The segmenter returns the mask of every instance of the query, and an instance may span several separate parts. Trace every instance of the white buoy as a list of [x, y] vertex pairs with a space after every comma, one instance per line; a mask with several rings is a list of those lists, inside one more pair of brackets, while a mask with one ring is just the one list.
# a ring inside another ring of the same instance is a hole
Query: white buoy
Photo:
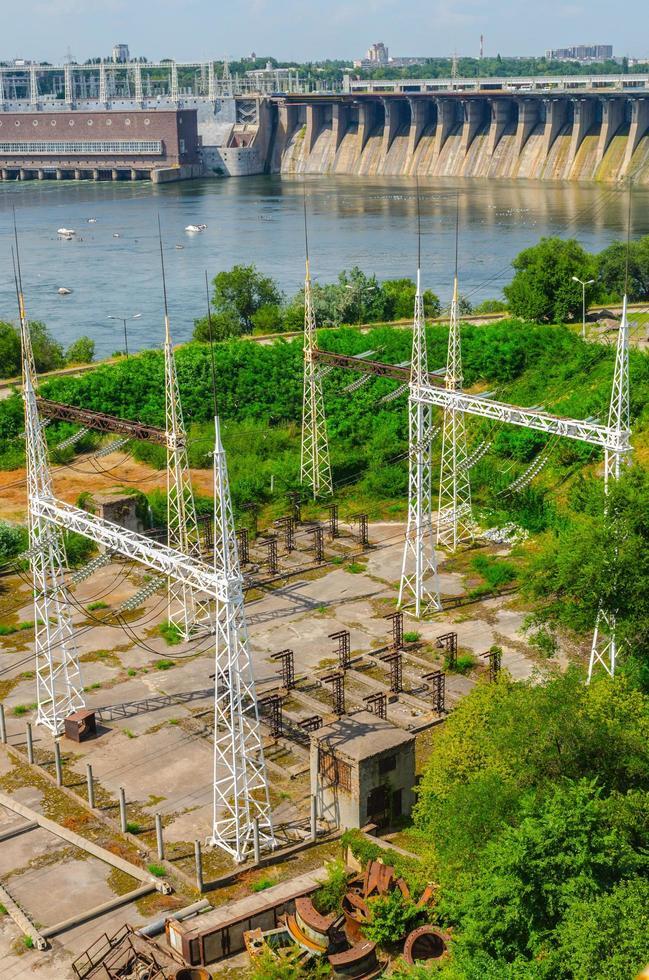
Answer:
[[61, 295], [68, 295], [72, 293], [72, 290], [68, 288], [64, 287], [60, 287], [58, 290], [58, 294]]

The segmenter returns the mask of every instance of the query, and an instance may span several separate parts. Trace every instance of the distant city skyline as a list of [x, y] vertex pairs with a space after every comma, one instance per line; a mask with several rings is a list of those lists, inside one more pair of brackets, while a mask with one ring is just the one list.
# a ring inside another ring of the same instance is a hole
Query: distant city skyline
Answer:
[[62, 63], [70, 52], [77, 62], [102, 55], [109, 56], [115, 43], [128, 43], [132, 57], [143, 55], [153, 61], [167, 56], [182, 60], [200, 60], [227, 56], [235, 60], [252, 51], [285, 60], [359, 59], [373, 42], [381, 39], [395, 56], [450, 56], [455, 50], [462, 56], [479, 56], [480, 34], [484, 34], [484, 56], [507, 55], [542, 56], [546, 50], [581, 44], [612, 44], [616, 56], [648, 57], [649, 39], [637, 26], [647, 20], [645, 0], [627, 0], [622, 17], [604, 0], [552, 0], [522, 9], [515, 0], [468, 0], [461, 6], [446, 0], [415, 0], [404, 7], [385, 0], [372, 0], [364, 5], [331, 0], [326, 9], [294, 0], [241, 0], [235, 5], [214, 4], [212, 0], [185, 0], [180, 6], [170, 0], [142, 0], [137, 6], [125, 0], [106, 0], [99, 9], [83, 0], [25, 0], [3, 24], [0, 59], [16, 57]]

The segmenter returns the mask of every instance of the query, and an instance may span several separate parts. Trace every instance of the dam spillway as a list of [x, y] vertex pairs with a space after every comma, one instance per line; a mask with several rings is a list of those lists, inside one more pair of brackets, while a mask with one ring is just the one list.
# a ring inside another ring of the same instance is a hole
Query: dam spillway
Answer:
[[312, 174], [374, 176], [418, 176], [558, 180], [590, 180], [614, 182], [630, 179], [637, 183], [649, 183], [649, 94], [559, 94], [457, 93], [440, 95], [414, 94], [319, 96], [299, 96], [278, 98], [271, 169], [284, 174]]

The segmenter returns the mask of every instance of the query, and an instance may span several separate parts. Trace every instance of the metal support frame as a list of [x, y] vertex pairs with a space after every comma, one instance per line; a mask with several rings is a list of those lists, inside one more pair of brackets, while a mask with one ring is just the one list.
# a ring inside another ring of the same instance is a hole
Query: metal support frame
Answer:
[[[443, 421], [437, 525], [437, 541], [453, 551], [463, 542], [472, 540], [471, 495], [469, 473], [465, 414], [450, 405], [444, 410]], [[455, 275], [450, 317], [445, 385], [447, 391], [457, 392], [462, 390], [463, 382], [458, 295], [458, 281]]]
[[175, 62], [172, 62], [170, 68], [170, 97], [172, 101], [178, 103], [179, 98], [177, 66]]
[[495, 647], [484, 653], [479, 656], [487, 660], [489, 667], [490, 680], [492, 683], [496, 681], [501, 671], [502, 663], [502, 651], [499, 647]]
[[457, 662], [457, 656], [458, 642], [457, 632], [453, 631], [441, 635], [436, 638], [435, 643], [436, 647], [440, 649], [446, 649], [448, 656], [448, 665], [451, 670], [455, 669]]
[[274, 738], [280, 738], [283, 734], [282, 701], [282, 697], [277, 694], [271, 694], [259, 699], [260, 708], [267, 708], [269, 715], [270, 735]]
[[332, 504], [329, 508], [329, 532], [330, 540], [335, 540], [339, 534], [339, 510], [338, 505]]
[[387, 720], [387, 695], [383, 692], [377, 692], [370, 695], [363, 697], [363, 701], [370, 712], [377, 715], [380, 719]]
[[333, 713], [340, 717], [346, 713], [345, 696], [345, 676], [344, 671], [335, 671], [324, 676], [320, 679], [326, 684], [330, 684], [332, 692], [332, 709]]
[[294, 651], [291, 649], [286, 649], [276, 653], [271, 656], [271, 660], [281, 662], [281, 668], [282, 686], [287, 691], [292, 690], [295, 686]]
[[321, 525], [308, 531], [309, 534], [313, 535], [313, 539], [314, 555], [315, 559], [318, 563], [322, 563], [325, 559], [324, 552], [324, 529]]
[[369, 545], [369, 536], [368, 532], [369, 522], [368, 515], [364, 513], [361, 513], [354, 516], [353, 520], [358, 523], [359, 529], [359, 542], [362, 548], [367, 548]]
[[433, 703], [433, 709], [439, 714], [445, 713], [445, 673], [441, 670], [437, 670], [423, 675], [423, 679], [430, 683], [431, 692], [431, 696]]
[[314, 715], [306, 718], [298, 722], [300, 728], [306, 733], [314, 732], [323, 727], [323, 720], [322, 716]]
[[266, 561], [270, 575], [276, 575], [279, 570], [278, 556], [277, 537], [273, 535], [274, 536], [265, 537], [262, 542], [266, 547], [267, 550]]
[[410, 380], [410, 392], [408, 404], [409, 436], [409, 474], [408, 513], [398, 599], [399, 607], [411, 609], [416, 618], [440, 609], [439, 589], [432, 515], [432, 465], [431, 450], [433, 435], [432, 408], [415, 398], [421, 386], [428, 378], [428, 365], [424, 310], [420, 271], [418, 268], [414, 312]]
[[248, 564], [250, 560], [249, 553], [249, 533], [247, 528], [241, 527], [236, 532], [236, 537], [240, 560], [240, 564]]
[[136, 63], [134, 67], [135, 95], [135, 101], [141, 105], [143, 102], [142, 73], [142, 67], [140, 63]]
[[107, 74], [105, 65], [102, 61], [99, 66], [99, 102], [103, 105], [107, 105], [108, 101], [107, 90]]
[[317, 345], [316, 325], [312, 297], [312, 290], [308, 258], [307, 257], [304, 291], [305, 304], [303, 402], [301, 456], [301, 483], [309, 487], [312, 493], [313, 499], [332, 494], [333, 490], [327, 435], [321, 369], [314, 355]]
[[338, 641], [337, 653], [339, 662], [339, 666], [341, 670], [345, 670], [351, 666], [350, 645], [350, 631], [346, 630], [342, 630], [329, 634], [329, 639]]
[[287, 497], [291, 506], [293, 519], [296, 525], [301, 523], [301, 504], [302, 496], [300, 490], [295, 490], [287, 492]]
[[288, 554], [295, 550], [295, 519], [290, 515], [279, 518], [273, 524], [284, 532], [284, 546], [287, 553]]
[[397, 611], [387, 615], [383, 618], [392, 622], [392, 648], [396, 650], [403, 648], [403, 634], [404, 636], [403, 623], [404, 615], [402, 611]]
[[379, 658], [382, 662], [390, 664], [390, 691], [398, 695], [403, 689], [403, 651], [400, 649], [384, 655]]

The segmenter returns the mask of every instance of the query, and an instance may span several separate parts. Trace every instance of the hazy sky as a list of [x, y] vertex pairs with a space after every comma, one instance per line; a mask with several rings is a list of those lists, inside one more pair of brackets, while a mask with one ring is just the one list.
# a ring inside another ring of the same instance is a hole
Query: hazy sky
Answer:
[[393, 55], [411, 55], [478, 54], [480, 33], [485, 33], [485, 54], [542, 54], [546, 48], [581, 43], [613, 43], [616, 55], [649, 56], [649, 14], [646, 0], [628, 0], [618, 5], [606, 0], [425, 0], [351, 0], [314, 3], [307, 0], [196, 0], [21, 0], [3, 20], [0, 42], [0, 59], [20, 57], [62, 62], [69, 48], [77, 61], [109, 52], [113, 42], [128, 42], [132, 54], [155, 59], [162, 57], [191, 60], [227, 55], [233, 59], [252, 51], [288, 60], [360, 57], [372, 41], [384, 40]]

